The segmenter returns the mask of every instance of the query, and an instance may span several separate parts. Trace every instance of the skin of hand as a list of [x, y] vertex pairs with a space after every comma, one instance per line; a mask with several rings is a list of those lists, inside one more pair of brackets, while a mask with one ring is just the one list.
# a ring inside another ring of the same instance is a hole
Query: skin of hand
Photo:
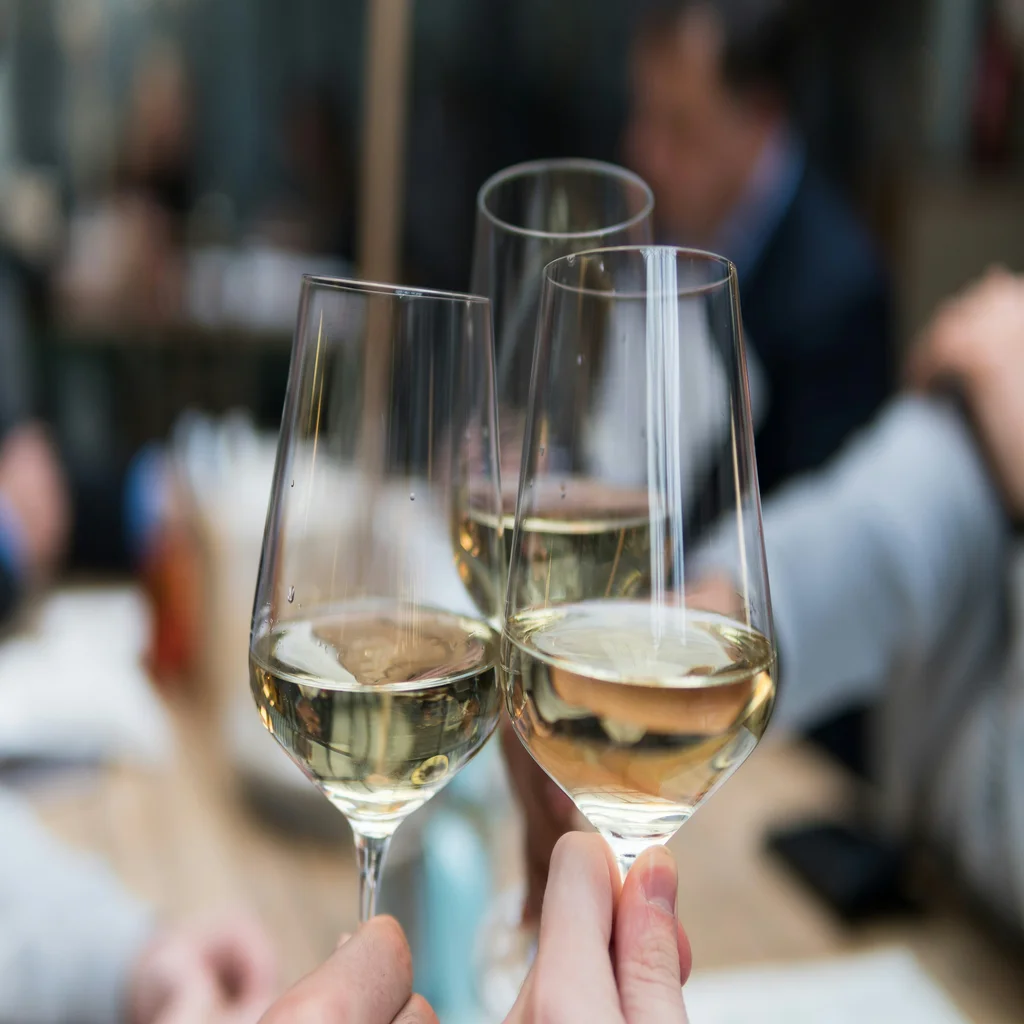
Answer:
[[689, 974], [691, 962], [690, 946], [675, 914], [679, 875], [670, 854], [660, 847], [643, 853], [621, 886], [618, 869], [605, 842], [595, 834], [571, 833], [559, 840], [552, 857], [549, 884], [542, 915], [537, 957], [521, 993], [505, 1024], [658, 1024], [687, 1024], [681, 988]]
[[29, 424], [18, 428], [7, 435], [0, 446], [0, 494], [13, 512], [24, 540], [32, 584], [44, 581], [53, 571], [66, 548], [70, 524], [70, 502], [67, 484], [56, 451], [45, 430], [36, 424]]
[[269, 940], [259, 922], [241, 914], [231, 914], [192, 922], [169, 928], [157, 934], [137, 962], [129, 991], [127, 1019], [133, 1024], [255, 1024], [270, 1003], [276, 986], [276, 962]]
[[966, 401], [993, 474], [997, 479], [1010, 513], [1019, 518], [1024, 514], [1024, 279], [995, 267], [980, 281], [942, 306], [915, 345], [906, 369], [911, 385], [922, 390], [933, 390], [947, 383], [953, 383]]
[[352, 937], [344, 936], [331, 957], [278, 1000], [261, 1020], [261, 1024], [325, 1024], [336, 1021], [346, 1024], [438, 1024], [437, 1016], [423, 998], [412, 993], [412, 957], [404, 934], [398, 922], [388, 916], [378, 916], [362, 926]]
[[[526, 894], [522, 917], [524, 925], [531, 926], [539, 922], [548, 879], [548, 872], [554, 848], [559, 839], [577, 826], [577, 813], [571, 800], [543, 771], [519, 740], [509, 719], [503, 716], [500, 735], [505, 762], [516, 797], [522, 809], [525, 821]], [[741, 617], [743, 602], [730, 578], [725, 575], [710, 575], [687, 590], [686, 602], [689, 607], [715, 612], [737, 618]]]

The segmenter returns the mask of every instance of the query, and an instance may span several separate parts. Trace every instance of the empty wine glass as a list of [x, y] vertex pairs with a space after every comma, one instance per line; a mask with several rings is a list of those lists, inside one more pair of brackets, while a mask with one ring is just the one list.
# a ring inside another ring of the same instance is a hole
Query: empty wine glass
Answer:
[[529, 387], [543, 269], [551, 260], [573, 252], [603, 246], [649, 243], [652, 239], [653, 194], [644, 181], [632, 172], [608, 163], [579, 159], [556, 159], [519, 164], [497, 173], [482, 186], [478, 195], [471, 291], [490, 297], [494, 322], [502, 464], [505, 477], [505, 510], [510, 530]]

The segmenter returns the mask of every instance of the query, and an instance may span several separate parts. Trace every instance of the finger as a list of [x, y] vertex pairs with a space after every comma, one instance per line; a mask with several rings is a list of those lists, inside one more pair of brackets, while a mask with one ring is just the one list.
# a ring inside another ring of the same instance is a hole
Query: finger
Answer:
[[619, 872], [607, 844], [597, 835], [571, 833], [559, 840], [554, 851], [541, 920], [539, 946], [529, 993], [527, 1020], [538, 1019], [565, 1022], [585, 1020], [590, 1024], [618, 1021], [618, 999], [609, 950], [615, 905], [619, 889]]
[[222, 1004], [216, 978], [202, 970], [197, 970], [188, 977], [181, 979], [153, 1021], [153, 1024], [205, 1024], [216, 1019], [220, 1012]]
[[391, 1024], [439, 1024], [438, 1018], [426, 1000], [421, 995], [414, 995]]
[[412, 964], [410, 950], [402, 929], [392, 917], [380, 916], [364, 925], [319, 968], [310, 974], [278, 1001], [264, 1019], [263, 1024], [318, 1024], [323, 1021], [343, 1021], [347, 1024], [378, 1024], [382, 1021], [391, 1022], [409, 1001], [412, 994]]
[[675, 911], [678, 883], [678, 875], [674, 860], [663, 848], [657, 847], [644, 853], [637, 861], [627, 877], [619, 902], [615, 922], [615, 968], [620, 1002], [627, 1024], [676, 1024], [686, 1020], [681, 991], [683, 976], [682, 967], [689, 964], [688, 942], [685, 954], [680, 948], [681, 933]]

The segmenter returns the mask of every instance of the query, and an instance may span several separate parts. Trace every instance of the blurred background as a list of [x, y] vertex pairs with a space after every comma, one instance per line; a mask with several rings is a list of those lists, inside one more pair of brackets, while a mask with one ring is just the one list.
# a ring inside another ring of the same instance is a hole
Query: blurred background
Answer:
[[[652, 0], [380, 0], [0, 0], [0, 433], [31, 419], [47, 424], [75, 507], [66, 574], [75, 585], [56, 607], [29, 601], [11, 621], [11, 637], [33, 636], [36, 648], [0, 646], [0, 693], [10, 713], [0, 733], [0, 761], [20, 785], [24, 764], [58, 759], [107, 765], [99, 779], [61, 773], [29, 791], [58, 835], [101, 853], [133, 889], [173, 916], [230, 898], [254, 906], [271, 925], [289, 981], [322, 957], [355, 916], [351, 855], [340, 847], [341, 825], [311, 789], [306, 809], [284, 758], [267, 767], [268, 747], [246, 693], [246, 634], [301, 273], [352, 275], [463, 291], [469, 286], [477, 190], [490, 174], [517, 161], [566, 155], [631, 165], [653, 184], [658, 210], [672, 211], [672, 175], [657, 179], [659, 144], [700, 150], [702, 135], [680, 118], [711, 119], [698, 80], [680, 110], [658, 113], [660, 43], [642, 31], [666, 4]], [[894, 387], [904, 347], [942, 299], [996, 262], [1024, 268], [1024, 4], [1019, 0], [836, 0], [798, 5], [780, 76], [737, 47], [740, 86], [772, 90], [773, 129], [795, 166], [813, 168], [829, 198], [805, 214], [826, 239], [841, 206], [882, 295], [869, 355], [877, 369], [827, 447], [772, 470], [771, 484], [822, 462]], [[851, 935], [763, 860], [763, 836], [775, 821], [861, 799], [846, 776], [787, 752], [761, 786], [715, 799], [677, 844], [684, 867], [708, 882], [687, 918], [704, 967], [811, 957], [870, 946], [879, 935]], [[496, 754], [421, 829], [396, 846], [394, 870], [412, 873], [385, 888], [414, 935], [428, 994], [455, 1020], [474, 1020], [464, 970], [489, 901], [517, 877], [519, 833]], [[1015, 983], [979, 937], [944, 918], [913, 947], [936, 974], [958, 969], [961, 1006], [975, 990], [1006, 994]], [[95, 701], [80, 696], [90, 633], [122, 660], [94, 673]], [[62, 715], [24, 682], [43, 673], [64, 680]], [[142, 658], [172, 698], [170, 713], [136, 677]], [[142, 591], [111, 591], [102, 605], [95, 583], [138, 576]], [[663, 241], [715, 241], [683, 234], [683, 218], [658, 222]], [[766, 344], [759, 353], [769, 384], [789, 364]], [[849, 763], [849, 722], [823, 744]], [[239, 778], [266, 813], [254, 818], [237, 799]], [[744, 907], [749, 928], [730, 932], [726, 903]], [[800, 259], [787, 266], [793, 289], [805, 288]], [[192, 704], [217, 708], [201, 730]], [[752, 345], [773, 335], [767, 313]]]
[[[0, 217], [6, 254], [31, 283], [31, 359], [5, 375], [4, 389], [43, 408], [84, 457], [164, 435], [182, 408], [247, 408], [263, 426], [278, 422], [298, 271], [357, 263], [367, 125], [368, 21], [366, 3], [303, 0], [6, 0], [2, 8], [3, 55], [0, 76]], [[1013, 263], [1020, 247], [1017, 177], [1024, 131], [1020, 108], [1020, 12], [1014, 0], [908, 0], [898, 3], [805, 4], [792, 77], [793, 110], [812, 161], [847, 196], [877, 240], [894, 281], [900, 340], [920, 324], [937, 300], [996, 258]], [[400, 44], [408, 81], [397, 187], [399, 237], [394, 272], [404, 281], [459, 290], [468, 284], [476, 190], [488, 175], [511, 162], [570, 154], [623, 162], [630, 44], [646, 4], [569, 0], [560, 3], [436, 1], [410, 7], [408, 35]], [[15, 371], [27, 376], [29, 387], [15, 387]]]

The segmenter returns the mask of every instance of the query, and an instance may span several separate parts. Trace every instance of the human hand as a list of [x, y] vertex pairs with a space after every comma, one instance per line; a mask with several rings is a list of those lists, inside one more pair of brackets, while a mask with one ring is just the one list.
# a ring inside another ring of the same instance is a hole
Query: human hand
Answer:
[[590, 1024], [684, 1024], [687, 1020], [681, 989], [689, 973], [691, 961], [689, 943], [674, 913], [679, 878], [672, 856], [659, 846], [640, 856], [621, 887], [618, 869], [608, 847], [599, 836], [573, 832], [559, 840], [552, 857], [549, 883], [542, 913], [538, 954], [524, 987], [505, 1024], [568, 1024], [586, 1020]]
[[956, 385], [968, 405], [993, 472], [1011, 513], [1017, 516], [1024, 515], [1024, 331], [1024, 279], [995, 267], [980, 281], [960, 295], [944, 304], [917, 342], [908, 363], [908, 376], [912, 386], [929, 391], [949, 382]]
[[131, 982], [128, 1019], [133, 1024], [254, 1024], [270, 1003], [276, 980], [275, 958], [261, 925], [248, 917], [239, 915], [215, 920], [202, 920], [170, 928], [157, 935], [140, 957]]
[[363, 925], [353, 936], [343, 938], [332, 956], [276, 1002], [262, 1019], [260, 1024], [319, 1024], [330, 1020], [347, 1024], [437, 1024], [437, 1017], [423, 998], [412, 994], [412, 964], [410, 950], [402, 929], [393, 918], [380, 916]]
[[30, 582], [38, 583], [52, 573], [66, 546], [70, 523], [70, 502], [67, 485], [55, 448], [43, 428], [33, 423], [16, 429], [6, 436], [0, 446], [0, 497], [14, 516], [19, 535], [23, 539]]

